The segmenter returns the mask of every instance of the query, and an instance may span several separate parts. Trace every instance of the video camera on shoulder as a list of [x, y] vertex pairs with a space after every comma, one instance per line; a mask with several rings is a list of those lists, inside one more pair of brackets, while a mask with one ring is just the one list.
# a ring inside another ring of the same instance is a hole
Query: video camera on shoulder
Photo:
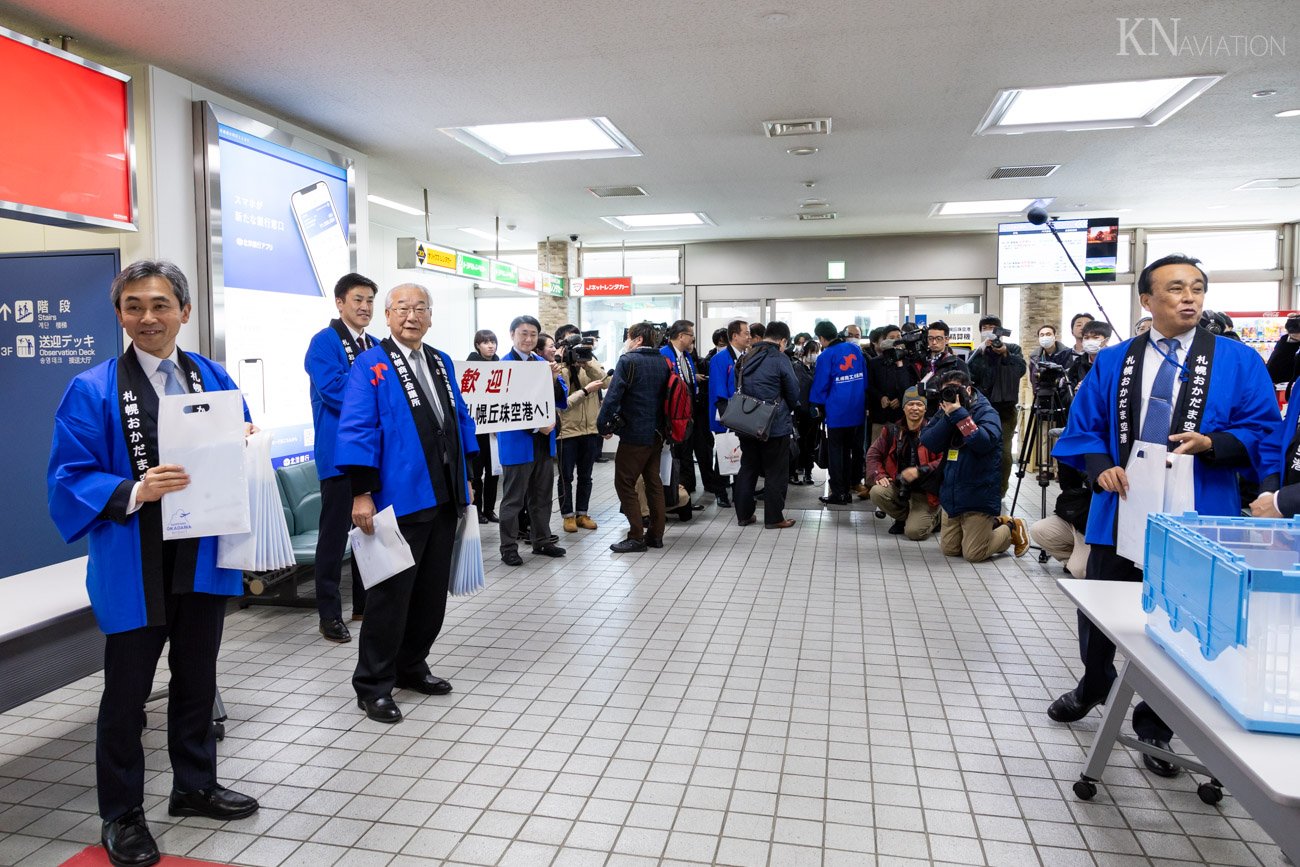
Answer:
[[993, 328], [994, 333], [994, 337], [990, 344], [990, 346], [996, 349], [1001, 349], [1004, 345], [1002, 338], [1011, 336], [1011, 330], [999, 327]]
[[581, 364], [594, 360], [594, 349], [596, 341], [599, 337], [599, 330], [592, 330], [570, 335], [558, 342], [558, 348], [570, 363]]

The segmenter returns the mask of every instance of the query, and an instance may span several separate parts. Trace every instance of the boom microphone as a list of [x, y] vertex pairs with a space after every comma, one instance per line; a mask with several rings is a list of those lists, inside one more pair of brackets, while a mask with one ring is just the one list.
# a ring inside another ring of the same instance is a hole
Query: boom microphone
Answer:
[[1034, 225], [1042, 225], [1048, 221], [1048, 214], [1046, 210], [1038, 206], [1034, 206], [1029, 209], [1026, 215], [1028, 222]]

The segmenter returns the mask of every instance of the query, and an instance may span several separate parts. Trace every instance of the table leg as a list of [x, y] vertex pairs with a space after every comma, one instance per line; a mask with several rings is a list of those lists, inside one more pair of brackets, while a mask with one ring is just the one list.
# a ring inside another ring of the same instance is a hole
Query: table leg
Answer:
[[1102, 715], [1102, 721], [1091, 746], [1081, 774], [1081, 780], [1092, 782], [1099, 780], [1107, 764], [1128, 713], [1128, 709], [1135, 692], [1134, 686], [1128, 680], [1129, 661], [1125, 660], [1112, 687]]

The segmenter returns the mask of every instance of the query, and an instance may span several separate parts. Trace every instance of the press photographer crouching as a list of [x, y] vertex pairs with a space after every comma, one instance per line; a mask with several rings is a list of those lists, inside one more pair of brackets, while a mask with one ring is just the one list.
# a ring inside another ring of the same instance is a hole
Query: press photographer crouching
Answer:
[[910, 345], [904, 342], [902, 330], [896, 325], [882, 326], [878, 355], [867, 360], [868, 382], [868, 407], [871, 423], [872, 443], [878, 438], [885, 425], [901, 423], [904, 414], [902, 403], [905, 392], [919, 381], [915, 363], [918, 359], [917, 351], [923, 338], [915, 331]]
[[1016, 557], [1022, 556], [1028, 548], [1028, 534], [1023, 519], [1001, 516], [1000, 467], [996, 457], [1002, 445], [1001, 427], [997, 412], [982, 395], [974, 391], [970, 377], [965, 371], [948, 371], [941, 376], [938, 393], [939, 410], [921, 432], [921, 444], [931, 451], [944, 456], [940, 497], [943, 514], [940, 546], [946, 556], [960, 556], [971, 562], [981, 562], [1007, 550], [1014, 541]]
[[869, 495], [872, 503], [895, 520], [888, 532], [894, 535], [902, 534], [911, 541], [920, 541], [928, 537], [936, 527], [940, 503], [938, 493], [941, 480], [940, 467], [942, 454], [933, 452], [920, 442], [920, 434], [925, 422], [926, 399], [917, 387], [912, 386], [902, 396], [902, 420], [884, 425], [879, 436], [868, 449], [866, 460], [866, 477], [872, 484]]
[[1030, 536], [1048, 555], [1065, 565], [1066, 571], [1074, 578], [1084, 578], [1090, 548], [1084, 538], [1092, 497], [1092, 489], [1086, 475], [1065, 464], [1060, 464], [1058, 468], [1061, 490], [1054, 507], [1054, 513], [1035, 522], [1030, 528]]

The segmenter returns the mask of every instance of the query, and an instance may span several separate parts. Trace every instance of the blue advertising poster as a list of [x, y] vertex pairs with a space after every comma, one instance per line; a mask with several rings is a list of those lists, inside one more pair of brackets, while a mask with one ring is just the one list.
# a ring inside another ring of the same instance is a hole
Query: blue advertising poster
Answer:
[[243, 391], [256, 424], [272, 432], [272, 456], [276, 466], [309, 460], [315, 452], [308, 379], [302, 364], [310, 338], [336, 315], [332, 289], [339, 278], [353, 269], [349, 235], [348, 169], [218, 122], [221, 257], [224, 306], [221, 320], [225, 339], [225, 358], [220, 359]]
[[53, 415], [71, 378], [122, 352], [121, 331], [109, 299], [109, 286], [120, 269], [117, 250], [50, 254], [0, 254], [0, 390], [6, 405], [0, 416], [0, 441], [6, 445], [6, 500], [14, 507], [7, 509], [0, 549], [0, 579], [85, 555], [86, 543], [64, 544], [48, 514], [45, 477], [53, 431]]

